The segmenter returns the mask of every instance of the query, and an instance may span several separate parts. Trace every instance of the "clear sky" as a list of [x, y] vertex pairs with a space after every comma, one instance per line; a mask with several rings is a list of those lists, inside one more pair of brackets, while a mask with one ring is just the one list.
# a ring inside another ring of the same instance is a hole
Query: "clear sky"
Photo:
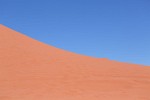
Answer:
[[77, 53], [95, 57], [108, 58], [112, 60], [116, 60], [124, 62], [128, 62], [137, 64], [150, 65], [150, 0], [0, 0], [0, 23], [16, 30], [35, 39], [62, 49]]

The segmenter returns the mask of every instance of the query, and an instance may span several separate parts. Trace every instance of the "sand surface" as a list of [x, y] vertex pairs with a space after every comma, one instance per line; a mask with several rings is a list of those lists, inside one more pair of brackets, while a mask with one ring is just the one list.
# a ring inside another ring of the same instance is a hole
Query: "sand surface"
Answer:
[[133, 64], [124, 63], [110, 60], [102, 58], [94, 58], [77, 54], [56, 48], [52, 46], [47, 45], [40, 42], [8, 28], [0, 24], [0, 100], [150, 100], [150, 66], [145, 66]]

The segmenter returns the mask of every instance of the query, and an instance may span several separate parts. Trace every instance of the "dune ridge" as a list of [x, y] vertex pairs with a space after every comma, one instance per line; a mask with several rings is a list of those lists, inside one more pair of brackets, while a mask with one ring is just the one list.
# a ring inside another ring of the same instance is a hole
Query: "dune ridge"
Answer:
[[40, 42], [13, 30], [2, 25], [0, 25], [0, 100], [150, 100], [150, 66], [145, 66], [134, 64], [125, 63], [114, 61], [104, 58], [96, 58], [77, 54], [63, 50], [57, 48]]

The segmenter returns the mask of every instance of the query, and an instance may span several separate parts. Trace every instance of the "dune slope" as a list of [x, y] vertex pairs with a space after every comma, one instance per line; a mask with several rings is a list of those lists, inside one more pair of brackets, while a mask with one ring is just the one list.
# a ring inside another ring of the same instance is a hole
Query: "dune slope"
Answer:
[[26, 36], [20, 33], [10, 29], [0, 24], [0, 100], [150, 100], [150, 66], [145, 66], [133, 64], [124, 63], [101, 58], [95, 58], [81, 55], [70, 52], [56, 48], [52, 46], [47, 45]]

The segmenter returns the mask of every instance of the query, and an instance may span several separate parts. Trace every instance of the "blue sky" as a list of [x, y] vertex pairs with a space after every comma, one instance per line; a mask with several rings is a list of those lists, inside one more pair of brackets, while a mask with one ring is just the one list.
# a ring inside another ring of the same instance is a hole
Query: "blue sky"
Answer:
[[108, 58], [112, 60], [116, 60], [124, 62], [134, 63], [137, 64], [150, 65], [150, 0], [0, 0], [0, 23], [31, 37], [38, 40], [56, 47], [73, 52], [90, 56], [104, 58]]

